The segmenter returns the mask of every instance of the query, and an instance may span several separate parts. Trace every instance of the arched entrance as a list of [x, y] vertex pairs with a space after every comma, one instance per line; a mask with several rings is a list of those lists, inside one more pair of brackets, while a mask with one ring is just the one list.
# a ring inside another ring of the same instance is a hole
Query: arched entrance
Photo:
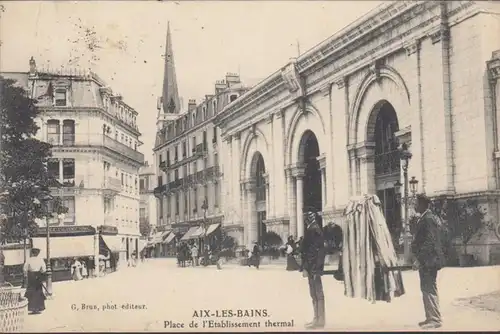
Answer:
[[302, 206], [304, 212], [311, 211], [318, 212], [322, 212], [322, 183], [320, 166], [317, 158], [320, 156], [318, 140], [312, 131], [308, 130], [303, 134], [299, 151], [299, 157], [304, 168]]
[[262, 246], [263, 235], [264, 236], [266, 232], [266, 226], [264, 222], [267, 218], [266, 205], [266, 172], [264, 160], [262, 154], [259, 152], [255, 152], [252, 163], [252, 176], [255, 180], [255, 211], [257, 216], [256, 223], [257, 224], [256, 229], [256, 240], [250, 240], [250, 242], [256, 241]]
[[402, 224], [401, 207], [396, 198], [396, 194], [394, 186], [401, 178], [400, 160], [398, 148], [398, 142], [395, 133], [399, 130], [399, 126], [396, 112], [393, 106], [388, 102], [384, 100], [378, 103], [372, 113], [371, 118], [374, 117], [373, 140], [375, 144], [374, 157], [374, 177], [376, 193], [382, 203], [383, 210], [390, 233], [393, 237], [393, 241], [396, 242], [400, 235]]

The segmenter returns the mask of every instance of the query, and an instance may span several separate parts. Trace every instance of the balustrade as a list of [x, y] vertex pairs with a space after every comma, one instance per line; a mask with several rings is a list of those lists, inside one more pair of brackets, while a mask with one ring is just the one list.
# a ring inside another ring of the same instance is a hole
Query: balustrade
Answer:
[[375, 171], [376, 175], [386, 175], [400, 172], [400, 166], [401, 162], [398, 150], [391, 151], [375, 155], [374, 159], [375, 165]]

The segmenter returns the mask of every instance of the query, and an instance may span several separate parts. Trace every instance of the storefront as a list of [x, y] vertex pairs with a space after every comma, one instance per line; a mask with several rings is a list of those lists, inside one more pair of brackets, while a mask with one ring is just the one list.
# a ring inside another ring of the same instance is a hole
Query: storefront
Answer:
[[[88, 262], [92, 257], [95, 258], [98, 253], [99, 245], [98, 235], [94, 227], [90, 226], [54, 226], [50, 228], [49, 246], [53, 282], [67, 280], [71, 279], [71, 264], [77, 259], [81, 262]], [[40, 257], [47, 259], [47, 239], [46, 228], [39, 228], [32, 239], [32, 247], [40, 249]]]
[[149, 244], [154, 246], [154, 257], [165, 257], [167, 253], [166, 248], [163, 242], [171, 232], [169, 229], [168, 231], [166, 231], [156, 232], [153, 236]]
[[176, 236], [174, 232], [170, 232], [167, 236], [162, 242], [162, 246], [164, 250], [164, 254], [167, 256], [171, 257], [172, 256], [176, 256], [175, 240]]
[[98, 230], [99, 232], [99, 267], [107, 272], [114, 272], [122, 265], [126, 266], [126, 255], [127, 249], [126, 244], [127, 240], [121, 236], [119, 236], [117, 228], [112, 226], [99, 226]]

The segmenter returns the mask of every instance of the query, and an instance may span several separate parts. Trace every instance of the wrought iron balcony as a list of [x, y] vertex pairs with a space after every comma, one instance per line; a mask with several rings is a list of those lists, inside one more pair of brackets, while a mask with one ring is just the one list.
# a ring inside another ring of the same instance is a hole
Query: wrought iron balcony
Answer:
[[166, 184], [162, 185], [161, 185], [155, 188], [154, 188], [153, 192], [156, 197], [160, 197], [166, 193], [167, 193], [168, 189], [168, 185]]
[[386, 175], [395, 174], [400, 172], [400, 163], [401, 165], [399, 152], [398, 150], [394, 150], [384, 153], [375, 155], [374, 159], [375, 165], [375, 171], [376, 175]]

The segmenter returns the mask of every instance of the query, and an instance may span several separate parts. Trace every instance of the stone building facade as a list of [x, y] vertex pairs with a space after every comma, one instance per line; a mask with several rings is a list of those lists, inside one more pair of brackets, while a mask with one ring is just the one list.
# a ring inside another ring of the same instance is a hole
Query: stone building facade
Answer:
[[[30, 58], [30, 72], [16, 73], [1, 73], [5, 77], [14, 79], [28, 91], [31, 98], [37, 101], [37, 107], [40, 113], [36, 121], [39, 127], [37, 138], [53, 145], [52, 152], [47, 168], [57, 178], [62, 187], [52, 190], [53, 197], [61, 197], [69, 212], [63, 216], [51, 218], [49, 224], [70, 238], [73, 232], [78, 233], [84, 227], [91, 231], [102, 231], [108, 247], [119, 255], [120, 260], [126, 261], [139, 246], [139, 168], [144, 164], [144, 156], [139, 150], [141, 134], [136, 123], [137, 112], [125, 102], [121, 96], [114, 93], [94, 72], [75, 70], [54, 70], [37, 68], [35, 60]], [[55, 238], [51, 247], [52, 258], [61, 257], [70, 253], [67, 257], [99, 255], [99, 242], [89, 241], [88, 246], [85, 241], [70, 250], [67, 246], [72, 240], [62, 242], [63, 238]], [[42, 220], [39, 225], [45, 224]]]
[[398, 233], [404, 219], [402, 205], [396, 199], [395, 183], [404, 181], [398, 147], [405, 142], [412, 154], [407, 174], [419, 181], [419, 191], [431, 196], [474, 197], [481, 199], [493, 221], [497, 222], [499, 217], [498, 196], [500, 192], [498, 110], [499, 103], [498, 56], [494, 51], [500, 49], [500, 4], [490, 2], [458, 1], [441, 2], [428, 1], [392, 1], [378, 7], [317, 46], [291, 61], [224, 109], [217, 117], [216, 124], [221, 127], [223, 145], [224, 193], [224, 209], [227, 221], [243, 229], [242, 241], [249, 243], [260, 237], [262, 223], [285, 238], [289, 235], [303, 236], [303, 211], [312, 208], [321, 212], [325, 223], [334, 222], [341, 224], [343, 210], [350, 197], [367, 193], [376, 194], [381, 198], [391, 233]]

